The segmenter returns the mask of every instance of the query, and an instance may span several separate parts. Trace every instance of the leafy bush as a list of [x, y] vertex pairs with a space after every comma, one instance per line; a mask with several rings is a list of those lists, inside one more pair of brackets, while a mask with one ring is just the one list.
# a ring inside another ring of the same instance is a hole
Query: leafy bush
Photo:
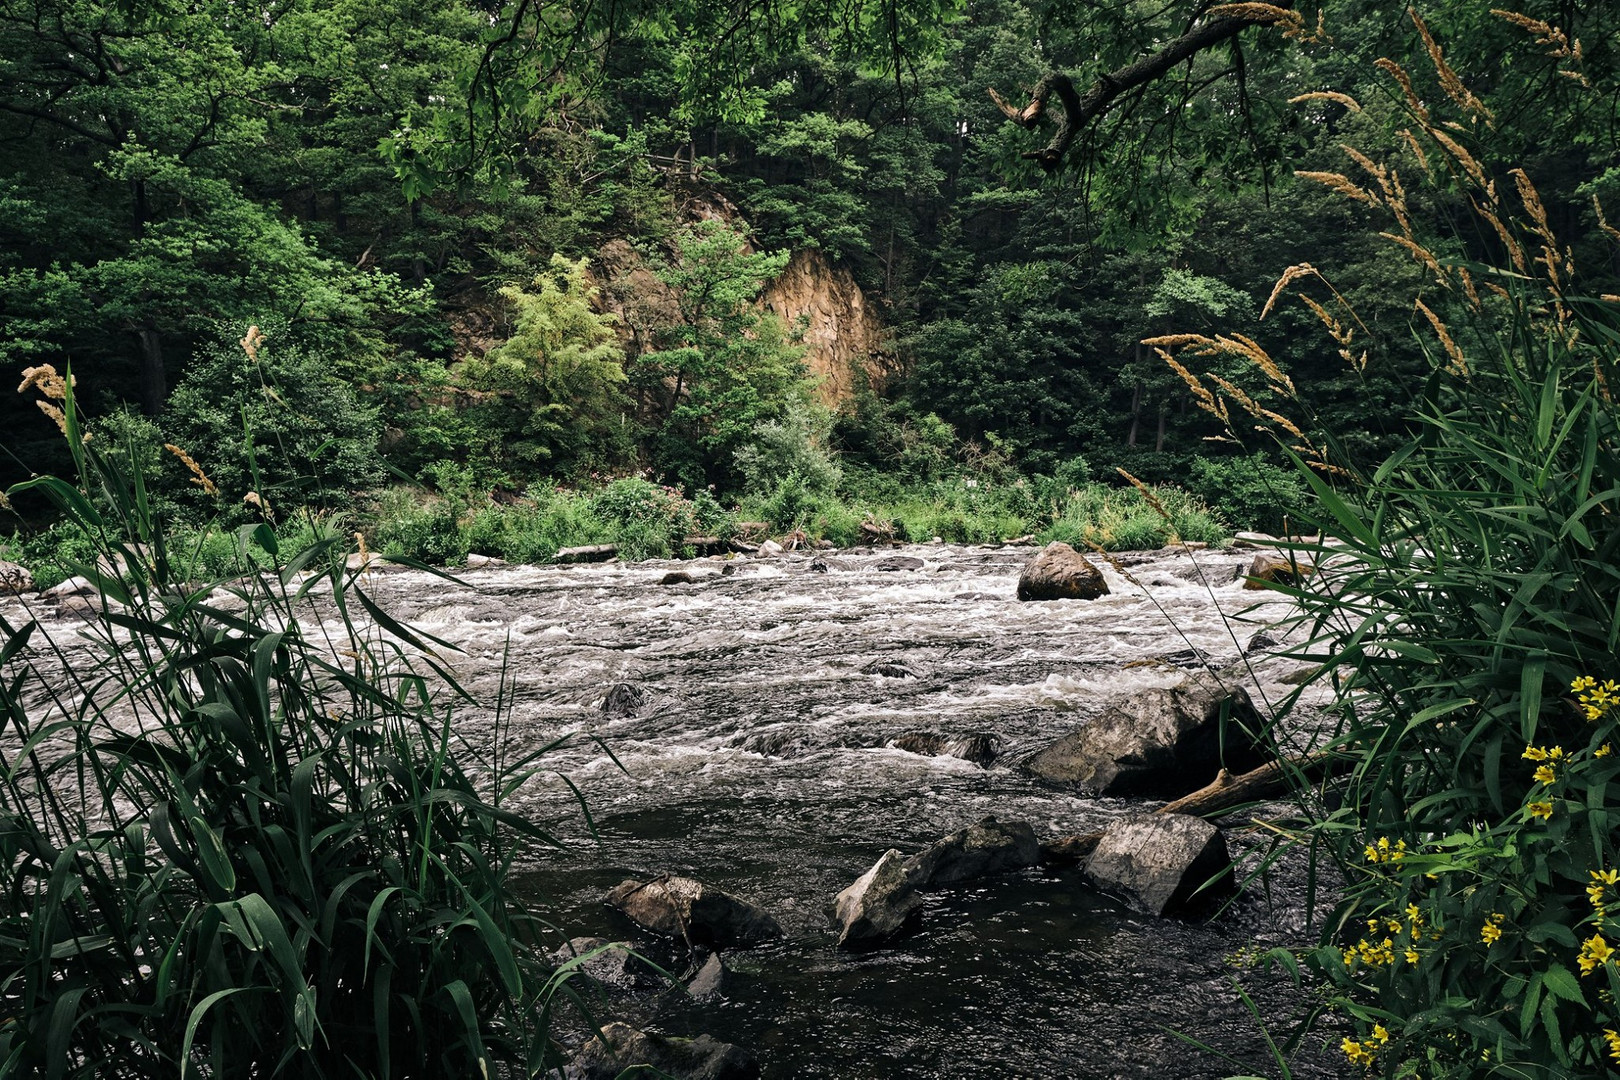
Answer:
[[[282, 573], [250, 576], [230, 586], [225, 605], [182, 581], [142, 478], [83, 442], [70, 395], [63, 420], [82, 486], [43, 476], [11, 489], [45, 493], [102, 559], [129, 567], [118, 575], [100, 572], [90, 560], [67, 567], [100, 583], [104, 606], [75, 642], [45, 642], [33, 622], [0, 630], [0, 1016], [0, 1058], [8, 1075], [247, 1078], [264, 1075], [409, 1077], [532, 1074], [559, 1063], [546, 1029], [556, 976], [535, 946], [547, 927], [511, 897], [505, 877], [527, 846], [550, 838], [500, 804], [534, 764], [485, 757], [458, 737], [446, 697], [466, 694], [432, 661], [410, 667], [418, 637], [385, 616], [344, 568], [342, 547], [329, 538], [289, 552], [264, 523], [238, 534]], [[334, 654], [330, 618], [342, 620]]]
[[1197, 497], [1176, 487], [1161, 486], [1145, 492], [1134, 487], [1112, 488], [1094, 482], [1069, 494], [1050, 526], [1036, 538], [1041, 542], [1063, 541], [1083, 550], [1094, 546], [1108, 551], [1143, 550], [1161, 547], [1175, 540], [1216, 544], [1226, 539], [1229, 534], [1223, 522]]
[[[375, 410], [361, 404], [337, 373], [334, 358], [304, 348], [285, 325], [267, 324], [265, 336], [255, 339], [249, 327], [222, 328], [218, 340], [203, 349], [171, 396], [159, 422], [168, 439], [198, 463], [217, 495], [192, 483], [194, 476], [174, 461], [168, 461], [165, 493], [187, 509], [194, 520], [206, 520], [220, 509], [243, 520], [242, 498], [254, 490], [284, 517], [296, 507], [341, 508], [351, 504], [355, 492], [371, 490], [384, 475], [378, 445], [381, 427]], [[253, 346], [245, 351], [237, 337]]]
[[781, 419], [762, 421], [755, 425], [751, 439], [735, 452], [734, 461], [748, 493], [761, 494], [773, 491], [791, 477], [807, 491], [823, 493], [834, 491], [842, 477], [842, 471], [826, 446], [833, 417], [823, 408], [809, 401], [791, 403]]
[[1300, 519], [1300, 511], [1310, 502], [1309, 490], [1294, 470], [1272, 464], [1259, 454], [1247, 457], [1210, 459], [1202, 456], [1192, 459], [1186, 486], [1221, 514], [1223, 519], [1242, 529], [1263, 531], [1278, 535], [1286, 535]]

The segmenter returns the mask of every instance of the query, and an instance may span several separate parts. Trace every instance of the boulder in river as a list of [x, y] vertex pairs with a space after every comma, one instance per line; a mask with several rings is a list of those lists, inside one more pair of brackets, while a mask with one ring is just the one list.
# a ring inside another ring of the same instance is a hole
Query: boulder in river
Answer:
[[0, 560], [0, 594], [13, 595], [30, 590], [35, 586], [31, 572], [19, 564]]
[[1040, 601], [1066, 599], [1095, 599], [1110, 592], [1100, 570], [1066, 543], [1054, 542], [1046, 546], [1024, 565], [1017, 587], [1017, 598], [1021, 601]]
[[1211, 781], [1222, 766], [1237, 774], [1257, 767], [1267, 760], [1254, 734], [1262, 727], [1245, 690], [1199, 675], [1174, 687], [1148, 689], [1111, 705], [1087, 725], [1047, 747], [1028, 762], [1026, 769], [1043, 779], [1076, 784], [1097, 795], [1128, 795], [1174, 798], [1200, 788]]
[[911, 873], [907, 869], [908, 860], [897, 849], [889, 849], [877, 863], [850, 886], [838, 894], [828, 908], [829, 919], [839, 928], [838, 945], [849, 949], [876, 945], [900, 933], [914, 919], [922, 904]]
[[626, 1070], [641, 1066], [676, 1080], [758, 1080], [761, 1074], [758, 1058], [750, 1051], [703, 1034], [693, 1039], [675, 1038], [634, 1029], [622, 1023], [613, 1023], [605, 1026], [599, 1036], [592, 1039], [579, 1050], [565, 1070], [567, 1080], [613, 1080]]
[[890, 572], [922, 570], [926, 565], [923, 559], [910, 556], [900, 555], [893, 555], [872, 560], [866, 564], [865, 569]]
[[1274, 585], [1298, 587], [1305, 578], [1314, 572], [1314, 565], [1309, 561], [1290, 554], [1262, 551], [1255, 555], [1245, 575], [1244, 590], [1262, 590]]
[[627, 879], [607, 894], [606, 901], [644, 929], [697, 946], [720, 948], [756, 945], [782, 936], [782, 929], [775, 919], [762, 909], [746, 901], [692, 879], [674, 876], [661, 876], [645, 883]]
[[976, 878], [998, 874], [1035, 865], [1040, 855], [1039, 843], [1031, 827], [1025, 822], [999, 822], [993, 817], [987, 817], [942, 839], [906, 861], [905, 868], [918, 890], [936, 889]]
[[657, 970], [647, 961], [634, 954], [633, 945], [628, 942], [612, 942], [596, 937], [576, 937], [553, 954], [553, 962], [559, 966], [573, 961], [578, 971], [600, 984], [617, 989], [633, 989], [659, 986], [662, 981]]
[[1098, 889], [1119, 897], [1134, 909], [1157, 917], [1186, 905], [1194, 893], [1216, 876], [1230, 873], [1230, 858], [1221, 830], [1201, 818], [1178, 814], [1141, 814], [1113, 822], [1103, 834], [1085, 867], [1086, 876]]

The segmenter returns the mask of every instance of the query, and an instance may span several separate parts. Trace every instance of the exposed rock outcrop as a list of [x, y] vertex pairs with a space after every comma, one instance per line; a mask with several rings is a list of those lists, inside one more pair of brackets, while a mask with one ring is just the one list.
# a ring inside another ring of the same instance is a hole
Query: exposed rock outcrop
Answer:
[[1021, 601], [1039, 601], [1069, 599], [1094, 599], [1107, 594], [1109, 590], [1101, 571], [1066, 543], [1052, 542], [1032, 557], [1024, 566], [1017, 587], [1017, 598]]
[[1048, 780], [1077, 784], [1094, 794], [1176, 797], [1197, 789], [1212, 780], [1221, 767], [1240, 773], [1258, 767], [1266, 758], [1254, 735], [1262, 726], [1246, 692], [1238, 686], [1223, 686], [1208, 678], [1193, 677], [1170, 689], [1148, 689], [1111, 705], [1086, 726], [1052, 744], [1026, 763], [1029, 772]]
[[1085, 874], [1098, 889], [1119, 897], [1134, 909], [1156, 917], [1182, 908], [1205, 883], [1230, 870], [1230, 859], [1223, 835], [1215, 826], [1200, 818], [1179, 814], [1143, 814], [1113, 822], [1105, 831], [1086, 865]]
[[751, 1051], [702, 1035], [692, 1039], [674, 1038], [634, 1029], [621, 1022], [604, 1026], [601, 1036], [592, 1039], [581, 1048], [565, 1070], [567, 1080], [615, 1080], [624, 1070], [644, 1066], [676, 1080], [756, 1080], [761, 1075], [758, 1059]]
[[805, 363], [812, 376], [820, 380], [817, 393], [825, 404], [835, 407], [853, 396], [859, 378], [880, 386], [892, 366], [887, 353], [887, 336], [879, 316], [847, 269], [832, 266], [818, 249], [806, 249], [795, 253], [780, 275], [761, 293], [761, 305], [781, 316], [790, 328], [804, 323], [802, 341], [806, 349]]
[[775, 919], [762, 909], [748, 902], [690, 878], [665, 876], [645, 882], [626, 880], [609, 892], [604, 900], [644, 929], [696, 946], [723, 948], [751, 946], [781, 937], [782, 929]]

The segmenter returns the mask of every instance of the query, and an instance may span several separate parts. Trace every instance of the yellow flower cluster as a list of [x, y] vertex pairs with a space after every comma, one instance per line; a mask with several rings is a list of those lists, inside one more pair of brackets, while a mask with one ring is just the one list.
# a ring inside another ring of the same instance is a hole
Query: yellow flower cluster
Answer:
[[1376, 1052], [1389, 1042], [1390, 1034], [1382, 1024], [1375, 1024], [1371, 1035], [1366, 1041], [1359, 1041], [1347, 1037], [1340, 1044], [1350, 1063], [1370, 1067], [1374, 1062]]
[[1487, 919], [1481, 930], [1481, 941], [1487, 945], [1492, 945], [1502, 937], [1501, 925], [1505, 920], [1505, 916], [1500, 913], [1492, 913]]
[[1551, 762], [1554, 766], [1566, 756], [1562, 746], [1544, 747], [1538, 747], [1528, 744], [1522, 756], [1524, 760], [1543, 762]]
[[1603, 1036], [1608, 1047], [1608, 1053], [1613, 1060], [1620, 1063], [1620, 1033], [1606, 1027], [1603, 1031]]
[[1584, 942], [1577, 960], [1583, 976], [1587, 975], [1609, 963], [1613, 955], [1613, 950], [1601, 934], [1595, 934]]
[[1616, 891], [1620, 883], [1620, 870], [1611, 869], [1604, 871], [1589, 871], [1593, 883], [1585, 890], [1598, 916], [1602, 917], [1606, 914], [1605, 895], [1606, 891]]
[[1406, 845], [1404, 840], [1399, 840], [1392, 846], [1387, 837], [1380, 837], [1376, 842], [1365, 847], [1366, 860], [1371, 863], [1379, 863], [1397, 861], [1404, 859], [1406, 855]]
[[1554, 808], [1553, 803], [1549, 801], [1533, 801], [1527, 804], [1526, 808], [1531, 817], [1544, 820], [1548, 819], [1552, 816]]
[[1601, 683], [1589, 676], [1581, 676], [1572, 681], [1571, 690], [1576, 693], [1578, 702], [1588, 720], [1595, 722], [1603, 717], [1620, 702], [1620, 685], [1611, 679]]

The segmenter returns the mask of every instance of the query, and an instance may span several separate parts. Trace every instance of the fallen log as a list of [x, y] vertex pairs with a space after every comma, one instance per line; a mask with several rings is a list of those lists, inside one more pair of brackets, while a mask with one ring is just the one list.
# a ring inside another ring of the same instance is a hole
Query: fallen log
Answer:
[[[1289, 772], [1300, 774], [1313, 779], [1327, 772], [1333, 762], [1327, 752], [1282, 761], [1274, 761], [1249, 772], [1234, 776], [1224, 769], [1220, 770], [1214, 781], [1202, 788], [1153, 810], [1156, 815], [1173, 813], [1207, 817], [1214, 816], [1246, 804], [1286, 795], [1290, 790]], [[1089, 858], [1103, 834], [1099, 831], [1062, 837], [1042, 845], [1041, 862], [1046, 865], [1068, 865], [1082, 862]]]

